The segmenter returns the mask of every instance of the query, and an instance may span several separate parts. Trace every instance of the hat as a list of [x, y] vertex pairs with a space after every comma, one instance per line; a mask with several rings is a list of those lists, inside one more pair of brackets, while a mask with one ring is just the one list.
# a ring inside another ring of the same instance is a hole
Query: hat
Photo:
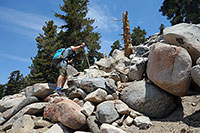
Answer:
[[71, 46], [71, 48], [74, 48], [74, 46]]

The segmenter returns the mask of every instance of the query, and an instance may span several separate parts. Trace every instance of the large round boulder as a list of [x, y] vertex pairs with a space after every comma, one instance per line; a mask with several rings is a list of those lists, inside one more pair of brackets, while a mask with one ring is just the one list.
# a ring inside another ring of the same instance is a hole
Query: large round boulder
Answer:
[[152, 45], [149, 55], [148, 59], [147, 70], [146, 68], [148, 78], [155, 84], [164, 90], [172, 94], [177, 96], [181, 96], [185, 95], [189, 88], [191, 79], [190, 73], [192, 64], [192, 61], [190, 56], [188, 52], [184, 48], [166, 44], [162, 43], [156, 43]]
[[186, 49], [190, 54], [194, 62], [196, 61], [196, 60], [200, 55], [200, 25], [193, 24], [181, 23], [176, 25], [175, 25], [171, 27], [167, 27], [163, 32], [163, 37], [166, 42], [173, 45], [180, 46]]
[[59, 122], [68, 127], [72, 129], [78, 129], [82, 127], [86, 124], [86, 119], [85, 115], [81, 113], [81, 108], [78, 104], [67, 98], [61, 97], [59, 98], [55, 98], [50, 101], [44, 110], [44, 117], [49, 119], [50, 120], [54, 122]]
[[174, 96], [170, 94], [167, 93], [158, 87], [153, 84], [148, 83], [142, 80], [143, 81], [138, 81], [134, 82], [123, 90], [121, 96], [122, 101], [124, 101], [129, 107], [150, 117], [156, 118], [160, 118], [165, 116], [174, 110], [176, 105], [175, 106]]

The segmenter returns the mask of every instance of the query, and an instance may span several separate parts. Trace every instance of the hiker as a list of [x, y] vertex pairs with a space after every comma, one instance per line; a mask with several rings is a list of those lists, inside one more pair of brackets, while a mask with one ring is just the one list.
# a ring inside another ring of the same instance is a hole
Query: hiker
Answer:
[[68, 61], [68, 57], [73, 54], [75, 54], [75, 51], [80, 48], [83, 48], [85, 45], [84, 41], [81, 45], [77, 46], [72, 46], [68, 48], [66, 48], [64, 52], [62, 54], [63, 58], [62, 59], [58, 64], [57, 66], [59, 70], [59, 75], [57, 80], [56, 91], [59, 92], [60, 92], [61, 88], [63, 88], [64, 85], [68, 77], [67, 72], [67, 65], [70, 63], [72, 63], [73, 59], [72, 59]]

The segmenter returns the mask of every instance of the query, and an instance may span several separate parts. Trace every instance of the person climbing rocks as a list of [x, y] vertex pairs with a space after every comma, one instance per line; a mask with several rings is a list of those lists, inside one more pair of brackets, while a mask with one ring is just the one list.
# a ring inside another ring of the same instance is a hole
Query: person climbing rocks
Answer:
[[[57, 65], [57, 67], [59, 71], [59, 75], [57, 79], [56, 90], [55, 90], [58, 94], [62, 94], [61, 91], [61, 90], [64, 86], [65, 83], [68, 78], [67, 67], [67, 65], [73, 62], [73, 59], [71, 59], [70, 61], [68, 57], [74, 54], [75, 54], [75, 52], [77, 49], [84, 48], [85, 44], [84, 41], [81, 45], [77, 46], [72, 46], [68, 48], [64, 48], [61, 53], [62, 58], [61, 59]], [[56, 55], [57, 54], [53, 55], [56, 56]]]

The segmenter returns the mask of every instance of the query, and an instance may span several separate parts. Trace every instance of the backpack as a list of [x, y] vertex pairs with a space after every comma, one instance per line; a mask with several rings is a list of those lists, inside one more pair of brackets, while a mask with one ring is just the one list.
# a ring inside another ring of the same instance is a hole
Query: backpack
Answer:
[[67, 49], [65, 48], [61, 48], [57, 50], [53, 57], [53, 63], [57, 63], [56, 64], [60, 62], [62, 59], [63, 61], [63, 52]]

